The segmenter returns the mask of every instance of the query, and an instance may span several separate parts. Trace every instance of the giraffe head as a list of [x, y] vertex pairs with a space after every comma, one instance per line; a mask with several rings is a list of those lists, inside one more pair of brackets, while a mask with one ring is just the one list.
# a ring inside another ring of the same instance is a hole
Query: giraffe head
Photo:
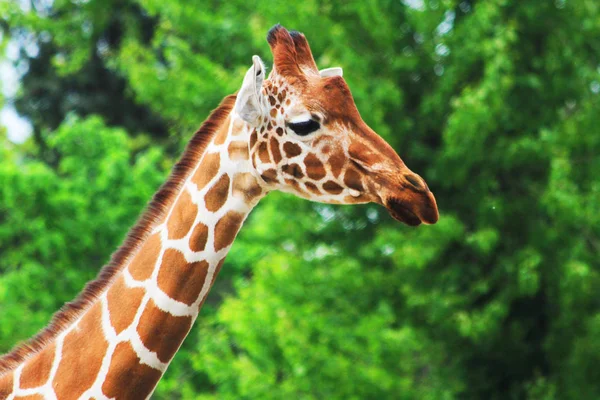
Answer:
[[340, 68], [318, 70], [307, 41], [303, 34], [276, 25], [269, 31], [267, 39], [274, 57], [274, 65], [269, 77], [265, 80], [265, 67], [258, 56], [253, 56], [253, 65], [247, 73], [236, 100], [235, 111], [251, 128], [249, 147], [253, 167], [266, 189], [286, 191], [313, 201], [340, 204], [375, 202], [385, 206], [394, 218], [409, 225], [417, 225], [422, 222], [432, 224], [438, 220], [438, 212], [435, 198], [422, 178], [408, 169], [396, 152], [362, 120]]

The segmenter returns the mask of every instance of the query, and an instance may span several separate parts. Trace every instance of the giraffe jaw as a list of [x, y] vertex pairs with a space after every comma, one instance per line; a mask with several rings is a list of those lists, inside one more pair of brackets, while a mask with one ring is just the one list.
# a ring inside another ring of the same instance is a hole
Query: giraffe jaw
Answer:
[[393, 218], [410, 226], [417, 226], [421, 224], [421, 221], [418, 216], [407, 207], [403, 203], [401, 199], [391, 198], [387, 201], [386, 207], [389, 213]]

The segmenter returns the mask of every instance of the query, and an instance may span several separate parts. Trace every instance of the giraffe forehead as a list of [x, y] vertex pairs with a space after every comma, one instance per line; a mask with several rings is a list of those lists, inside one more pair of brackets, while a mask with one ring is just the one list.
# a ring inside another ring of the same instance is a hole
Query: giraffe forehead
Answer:
[[291, 84], [284, 79], [279, 78], [270, 83], [269, 90], [277, 90], [281, 91], [283, 86], [288, 96], [292, 101], [290, 113], [302, 113], [302, 108], [310, 113], [315, 112], [323, 113], [327, 119], [341, 121], [353, 121], [357, 122], [360, 118], [350, 90], [344, 79], [340, 76], [323, 78], [316, 76], [310, 76], [306, 83], [300, 86], [295, 86]]
[[295, 116], [304, 113], [310, 115], [304, 103], [306, 99], [301, 95], [299, 90], [295, 88], [282, 78], [276, 78], [271, 81], [265, 81], [265, 85], [263, 87], [263, 91], [266, 97], [267, 103], [270, 108], [270, 114], [272, 118], [277, 118], [277, 111], [279, 111], [282, 115], [284, 111], [290, 116]]

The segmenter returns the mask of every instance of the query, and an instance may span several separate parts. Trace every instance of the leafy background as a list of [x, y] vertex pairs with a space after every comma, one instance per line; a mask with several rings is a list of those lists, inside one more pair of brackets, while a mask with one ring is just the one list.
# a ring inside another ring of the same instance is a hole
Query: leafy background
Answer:
[[0, 353], [42, 328], [62, 303], [71, 299], [108, 259], [180, 153], [191, 133], [226, 94], [236, 91], [254, 53], [271, 62], [264, 34], [275, 22], [305, 32], [320, 67], [342, 66], [364, 120], [393, 145], [409, 166], [423, 175], [436, 195], [442, 217], [437, 225], [412, 229], [394, 222], [377, 206], [338, 207], [313, 204], [286, 195], [270, 194], [254, 212], [242, 231], [196, 325], [153, 396], [158, 399], [274, 398], [505, 399], [597, 399], [600, 393], [600, 4], [594, 0], [410, 0], [281, 2], [173, 0], [0, 0], [1, 47], [17, 43], [22, 50], [13, 61], [19, 73], [19, 92], [5, 101], [31, 122], [34, 134], [23, 145], [9, 142], [5, 127], [0, 127]]

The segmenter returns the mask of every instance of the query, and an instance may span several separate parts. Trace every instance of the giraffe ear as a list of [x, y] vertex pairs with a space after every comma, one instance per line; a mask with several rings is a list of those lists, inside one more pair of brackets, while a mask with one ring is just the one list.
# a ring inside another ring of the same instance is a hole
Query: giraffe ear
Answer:
[[319, 73], [322, 78], [336, 76], [343, 76], [343, 72], [342, 68], [338, 67], [334, 67], [332, 68], [328, 68], [320, 70]]
[[246, 122], [254, 126], [258, 125], [259, 118], [262, 116], [266, 109], [265, 105], [264, 97], [262, 93], [262, 87], [265, 76], [265, 68], [261, 58], [255, 55], [253, 58], [253, 65], [247, 72], [243, 81], [242, 86], [237, 95], [234, 111]]

